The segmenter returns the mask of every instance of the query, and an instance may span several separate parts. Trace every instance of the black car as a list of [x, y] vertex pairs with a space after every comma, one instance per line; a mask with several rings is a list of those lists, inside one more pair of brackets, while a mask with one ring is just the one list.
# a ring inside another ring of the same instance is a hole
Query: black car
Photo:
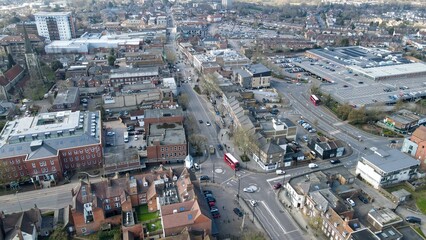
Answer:
[[209, 180], [209, 176], [205, 175], [201, 175], [203, 176], [200, 176], [200, 180]]
[[223, 150], [223, 146], [221, 144], [217, 144], [219, 145], [217, 146], [219, 150]]
[[332, 164], [337, 164], [342, 162], [338, 159], [332, 159], [334, 160], [330, 160], [331, 165]]
[[199, 123], [202, 124], [203, 122], [203, 120], [199, 120]]
[[366, 196], [360, 195], [359, 194], [358, 199], [365, 204], [367, 204], [369, 202], [367, 198], [365, 197]]
[[216, 200], [214, 197], [208, 197], [206, 198], [207, 202], [214, 202], [215, 204]]
[[204, 190], [203, 193], [204, 195], [209, 194], [213, 194], [212, 191], [208, 190]]
[[421, 224], [421, 219], [417, 217], [411, 216], [407, 216], [405, 220], [410, 223], [416, 223]]
[[234, 213], [240, 217], [242, 217], [243, 216], [243, 212], [238, 208], [234, 208], [233, 211]]

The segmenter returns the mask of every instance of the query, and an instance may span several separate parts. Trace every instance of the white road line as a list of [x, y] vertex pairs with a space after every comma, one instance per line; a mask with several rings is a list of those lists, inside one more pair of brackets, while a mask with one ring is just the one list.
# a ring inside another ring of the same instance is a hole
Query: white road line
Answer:
[[290, 174], [286, 174], [288, 175], [285, 175], [269, 179], [265, 180], [268, 182], [279, 180], [285, 178], [283, 177], [287, 178], [292, 176]]
[[286, 230], [283, 228], [278, 220], [273, 214], [266, 204], [262, 201], [262, 203], [266, 209], [269, 213], [270, 215], [275, 221], [284, 233], [287, 234]]

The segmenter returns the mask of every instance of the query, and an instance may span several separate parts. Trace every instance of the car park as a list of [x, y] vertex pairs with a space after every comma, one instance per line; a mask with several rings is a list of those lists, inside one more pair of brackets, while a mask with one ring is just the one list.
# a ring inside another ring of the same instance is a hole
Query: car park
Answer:
[[338, 159], [333, 159], [331, 160], [330, 161], [331, 164], [337, 164], [342, 162]]
[[346, 198], [346, 201], [353, 207], [357, 206], [356, 205], [354, 201], [350, 198]]
[[282, 186], [282, 184], [278, 182], [279, 183], [275, 183], [273, 186], [273, 189], [276, 190], [281, 188]]
[[421, 224], [421, 219], [417, 217], [413, 216], [408, 216], [404, 219], [408, 222], [411, 223], [416, 223]]
[[234, 208], [233, 211], [238, 217], [242, 217], [244, 215], [242, 211], [238, 208]]
[[206, 181], [210, 179], [209, 176], [205, 175], [201, 175], [203, 176], [200, 176], [200, 180], [202, 180]]

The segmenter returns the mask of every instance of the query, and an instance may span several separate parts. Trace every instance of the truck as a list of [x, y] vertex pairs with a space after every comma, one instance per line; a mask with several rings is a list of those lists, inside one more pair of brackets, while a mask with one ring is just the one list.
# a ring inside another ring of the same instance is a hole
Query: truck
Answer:
[[124, 132], [124, 141], [126, 144], [129, 140], [129, 136], [128, 138], [129, 134], [126, 130], [126, 132]]
[[210, 144], [209, 149], [210, 154], [214, 154], [215, 152], [215, 148], [212, 144], [211, 146]]

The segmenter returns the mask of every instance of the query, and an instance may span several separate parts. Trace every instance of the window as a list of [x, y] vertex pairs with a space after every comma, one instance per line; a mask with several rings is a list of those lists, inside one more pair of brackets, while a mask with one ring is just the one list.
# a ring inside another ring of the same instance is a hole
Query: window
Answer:
[[68, 159], [66, 158], [64, 158], [64, 162], [67, 163], [68, 161]]
[[53, 165], [54, 165], [54, 160], [50, 160], [50, 164]]
[[409, 148], [411, 151], [413, 149], [413, 145], [410, 145]]
[[20, 164], [18, 167], [19, 170], [22, 170], [22, 166]]
[[70, 151], [68, 151], [68, 156], [71, 156], [72, 154], [72, 152]]
[[56, 167], [54, 166], [53, 165], [51, 169], [53, 170], [51, 171], [56, 171]]
[[19, 164], [20, 164], [20, 159], [16, 159], [16, 163]]
[[78, 153], [77, 149], [76, 151], [75, 149], [74, 154], [77, 155]]
[[110, 210], [111, 209], [110, 205], [105, 205], [105, 210]]
[[115, 197], [115, 201], [120, 201], [120, 197]]
[[79, 156], [76, 156], [75, 159], [77, 161], [79, 161]]
[[38, 170], [36, 169], [34, 169], [33, 172], [34, 174], [38, 174]]
[[69, 167], [69, 165], [67, 164], [65, 164], [65, 168], [68, 169]]
[[11, 165], [14, 165], [14, 160], [11, 160], [9, 161]]
[[24, 172], [21, 171], [20, 174], [21, 177], [24, 176]]
[[109, 199], [105, 199], [105, 203], [108, 204], [109, 203]]
[[89, 159], [90, 159], [90, 155], [86, 155], [86, 158]]
[[165, 151], [164, 150], [163, 146], [161, 149], [161, 152]]
[[95, 158], [95, 154], [92, 154], [92, 158]]
[[83, 154], [81, 157], [81, 160], [85, 160], [85, 156]]
[[83, 150], [79, 150], [79, 153], [82, 154], [83, 154]]
[[35, 168], [36, 168], [36, 164], [34, 163], [32, 163], [32, 167]]
[[115, 205], [116, 208], [119, 208], [120, 207], [120, 203], [118, 202], [116, 202]]

